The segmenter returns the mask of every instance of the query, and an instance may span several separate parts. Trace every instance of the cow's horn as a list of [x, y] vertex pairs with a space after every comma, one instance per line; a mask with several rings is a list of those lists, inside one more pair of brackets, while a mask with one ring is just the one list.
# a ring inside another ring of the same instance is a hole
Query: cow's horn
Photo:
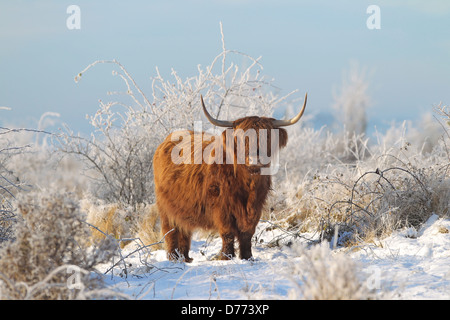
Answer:
[[233, 122], [231, 121], [225, 121], [216, 119], [211, 116], [207, 110], [204, 103], [202, 95], [201, 96], [201, 101], [204, 113], [207, 118], [210, 122], [216, 126], [223, 127], [231, 127], [233, 126]]
[[277, 127], [287, 126], [292, 125], [299, 121], [299, 120], [302, 116], [305, 110], [307, 101], [307, 94], [306, 92], [303, 106], [300, 112], [294, 117], [288, 120], [275, 120], [273, 123], [274, 126]]

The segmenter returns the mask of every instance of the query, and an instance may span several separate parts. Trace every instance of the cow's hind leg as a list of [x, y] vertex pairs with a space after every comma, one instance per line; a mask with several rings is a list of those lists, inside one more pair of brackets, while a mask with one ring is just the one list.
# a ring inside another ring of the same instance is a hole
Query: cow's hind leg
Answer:
[[178, 253], [179, 241], [179, 230], [169, 222], [169, 220], [163, 215], [161, 215], [161, 230], [163, 235], [165, 235], [164, 241], [165, 245], [165, 249], [167, 254], [167, 258], [170, 260], [177, 260], [179, 255]]
[[181, 259], [186, 262], [192, 262], [193, 259], [189, 257], [190, 244], [192, 235], [192, 233], [188, 233], [184, 232], [178, 228], [169, 223], [168, 219], [162, 216], [161, 217], [161, 229], [164, 236], [165, 234], [165, 246], [168, 260], [177, 261]]

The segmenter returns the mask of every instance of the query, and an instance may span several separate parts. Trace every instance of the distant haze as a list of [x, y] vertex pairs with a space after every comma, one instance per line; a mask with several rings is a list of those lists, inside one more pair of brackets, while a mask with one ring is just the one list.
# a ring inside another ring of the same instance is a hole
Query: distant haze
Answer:
[[[103, 65], [91, 71], [76, 85], [73, 77], [96, 59], [116, 59], [122, 63], [146, 92], [151, 93], [151, 77], [155, 75], [155, 66], [169, 79], [172, 67], [183, 77], [195, 76], [197, 64], [208, 65], [221, 50], [219, 22], [223, 23], [227, 48], [237, 50], [261, 59], [265, 75], [273, 78], [282, 95], [299, 88], [298, 100], [308, 91], [308, 111], [318, 115], [332, 115], [333, 89], [340, 86], [344, 72], [354, 61], [367, 70], [369, 86], [368, 93], [372, 102], [367, 112], [368, 123], [388, 123], [393, 120], [416, 119], [439, 103], [450, 104], [450, 4], [446, 1], [376, 1], [379, 8], [379, 29], [370, 29], [367, 10], [372, 3], [368, 1], [182, 1], [82, 1], [73, 2], [63, 1], [1, 1], [0, 6], [0, 107], [8, 107], [12, 110], [0, 109], [0, 125], [36, 127], [42, 114], [46, 112], [60, 113], [59, 123], [64, 122], [76, 131], [90, 131], [85, 115], [96, 113], [99, 99], [108, 99], [106, 91], [126, 91], [119, 78], [111, 76], [112, 66]], [[79, 21], [72, 19], [73, 12], [67, 10], [73, 3], [80, 8]]]

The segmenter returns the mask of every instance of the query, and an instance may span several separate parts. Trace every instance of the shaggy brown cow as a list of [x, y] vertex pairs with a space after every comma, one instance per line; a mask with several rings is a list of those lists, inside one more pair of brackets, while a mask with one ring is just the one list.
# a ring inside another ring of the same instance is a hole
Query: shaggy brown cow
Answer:
[[[153, 161], [156, 197], [161, 220], [162, 233], [167, 234], [165, 240], [168, 259], [184, 259], [187, 263], [192, 261], [189, 254], [192, 233], [196, 229], [216, 230], [222, 238], [222, 250], [216, 258], [226, 260], [235, 256], [234, 239], [238, 239], [241, 259], [252, 259], [251, 240], [271, 187], [271, 175], [262, 174], [262, 170], [267, 169], [271, 164], [251, 157], [257, 152], [261, 157], [261, 148], [264, 139], [267, 153], [273, 155], [279, 147], [284, 147], [287, 143], [287, 131], [279, 127], [295, 124], [301, 117], [305, 109], [307, 95], [299, 115], [289, 120], [277, 120], [270, 118], [253, 116], [231, 121], [223, 121], [215, 119], [209, 114], [201, 97], [203, 110], [209, 121], [215, 125], [228, 128], [220, 136], [212, 136], [203, 132], [183, 131], [171, 133], [156, 150]], [[257, 150], [251, 150], [250, 136], [246, 133], [251, 131], [255, 133]], [[278, 141], [272, 140], [273, 132], [277, 133]]]

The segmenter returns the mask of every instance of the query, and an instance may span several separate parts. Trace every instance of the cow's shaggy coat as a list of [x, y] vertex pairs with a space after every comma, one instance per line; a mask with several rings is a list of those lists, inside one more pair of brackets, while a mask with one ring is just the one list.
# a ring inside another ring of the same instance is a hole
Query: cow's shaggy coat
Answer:
[[[222, 259], [229, 259], [235, 256], [234, 239], [238, 239], [240, 259], [248, 259], [252, 258], [251, 240], [271, 188], [271, 175], [261, 175], [261, 169], [270, 165], [250, 164], [248, 147], [245, 151], [245, 163], [241, 164], [237, 161], [237, 142], [238, 136], [234, 135], [235, 143], [230, 146], [226, 142], [226, 131], [241, 129], [245, 132], [250, 129], [255, 130], [258, 138], [260, 129], [267, 129], [262, 133], [267, 134], [267, 147], [269, 155], [276, 150], [271, 150], [271, 129], [278, 129], [278, 144], [279, 148], [285, 147], [288, 139], [286, 130], [273, 125], [276, 119], [252, 116], [232, 121], [232, 129], [225, 130], [222, 134], [222, 139], [202, 133], [188, 131], [171, 133], [156, 150], [153, 161], [156, 197], [161, 220], [162, 233], [167, 234], [165, 238], [166, 249], [169, 259], [183, 259], [187, 262], [193, 261], [189, 256], [191, 238], [194, 230], [201, 229], [217, 231], [222, 239], [222, 249], [217, 258]], [[223, 161], [208, 161], [204, 158], [200, 164], [194, 159], [195, 143], [201, 146], [202, 151], [212, 144], [222, 143], [222, 155], [214, 153], [220, 148], [212, 148], [211, 157], [222, 158]], [[190, 144], [191, 148], [182, 150], [191, 150], [191, 163], [174, 163], [173, 158], [173, 150], [179, 150], [183, 144]], [[234, 159], [233, 163], [226, 163], [226, 152], [232, 152]], [[181, 142], [177, 139], [180, 135], [184, 137]]]

